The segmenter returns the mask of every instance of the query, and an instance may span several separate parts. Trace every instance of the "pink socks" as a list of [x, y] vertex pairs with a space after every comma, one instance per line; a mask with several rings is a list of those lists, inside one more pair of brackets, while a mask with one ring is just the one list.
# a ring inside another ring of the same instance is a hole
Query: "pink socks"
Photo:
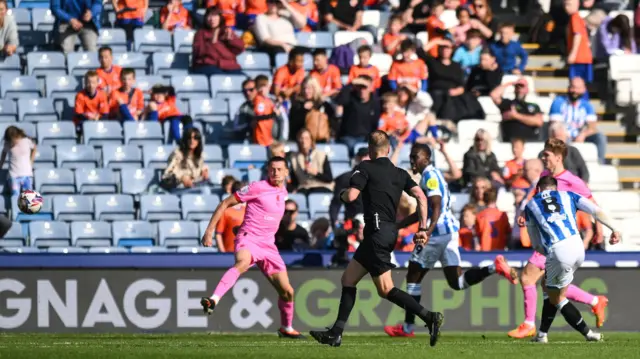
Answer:
[[536, 285], [529, 285], [527, 286], [523, 286], [524, 300], [525, 318], [525, 322], [529, 324], [535, 325], [536, 314], [537, 304], [537, 289]]
[[585, 291], [574, 285], [569, 285], [568, 289], [567, 287], [566, 297], [570, 300], [583, 303], [591, 306], [596, 305], [595, 296]]
[[222, 298], [227, 291], [234, 286], [238, 279], [240, 275], [240, 273], [237, 268], [233, 267], [227, 270], [216, 287], [211, 298], [217, 302], [221, 298]]
[[281, 324], [282, 328], [288, 330], [292, 330], [292, 325], [294, 313], [294, 301], [289, 302], [285, 302], [282, 298], [279, 298], [278, 303], [278, 307], [280, 311], [281, 320]]

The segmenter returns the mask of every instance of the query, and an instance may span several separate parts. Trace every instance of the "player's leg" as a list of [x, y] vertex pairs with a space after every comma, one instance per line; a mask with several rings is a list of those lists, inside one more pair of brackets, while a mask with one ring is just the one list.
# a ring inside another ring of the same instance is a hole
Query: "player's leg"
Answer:
[[520, 283], [523, 291], [524, 299], [525, 321], [517, 328], [509, 332], [508, 335], [513, 338], [523, 338], [535, 335], [535, 322], [537, 306], [537, 291], [536, 284], [544, 274], [544, 267], [546, 259], [544, 256], [536, 252], [530, 257], [528, 262], [520, 275]]
[[211, 297], [203, 297], [201, 300], [201, 304], [204, 312], [210, 315], [219, 301], [226, 292], [235, 285], [240, 275], [248, 270], [252, 264], [252, 256], [249, 249], [239, 249], [239, 247], [235, 253], [235, 262], [234, 266], [228, 269], [223, 276], [216, 287]]
[[278, 303], [278, 307], [280, 311], [281, 325], [278, 334], [280, 337], [296, 339], [304, 339], [304, 336], [293, 328], [294, 306], [294, 290], [290, 283], [287, 270], [277, 272], [266, 276], [279, 295]]
[[596, 296], [591, 294], [572, 284], [567, 288], [566, 296], [569, 300], [577, 302], [583, 303], [590, 306], [594, 315], [596, 316], [596, 327], [599, 328], [602, 326], [606, 318], [605, 310], [608, 305], [608, 298], [605, 296]]

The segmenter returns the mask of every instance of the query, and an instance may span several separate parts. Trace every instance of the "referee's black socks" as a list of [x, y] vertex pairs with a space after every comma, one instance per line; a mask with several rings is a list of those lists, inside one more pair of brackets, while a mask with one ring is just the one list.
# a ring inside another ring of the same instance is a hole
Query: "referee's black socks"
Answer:
[[352, 310], [355, 304], [356, 297], [357, 291], [356, 287], [343, 287], [342, 290], [338, 314], [336, 321], [331, 329], [331, 332], [336, 335], [342, 335], [344, 328]]
[[548, 333], [549, 330], [555, 318], [557, 311], [557, 307], [550, 302], [549, 298], [545, 298], [544, 301], [542, 313], [541, 322], [539, 329], [539, 332], [544, 333]]
[[426, 309], [419, 304], [412, 296], [394, 286], [387, 294], [386, 299], [409, 312], [410, 312], [418, 316], [425, 321], [429, 318], [428, 317], [431, 312]]
[[569, 325], [582, 334], [586, 336], [590, 330], [584, 320], [581, 314], [578, 310], [569, 300], [565, 298], [562, 302], [557, 305], [557, 307], [560, 311]]

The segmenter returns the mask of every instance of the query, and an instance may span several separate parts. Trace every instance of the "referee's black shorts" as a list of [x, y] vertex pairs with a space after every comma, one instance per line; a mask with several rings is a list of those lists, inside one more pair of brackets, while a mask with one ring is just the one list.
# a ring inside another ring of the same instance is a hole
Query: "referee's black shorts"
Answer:
[[398, 231], [395, 223], [389, 222], [380, 222], [380, 228], [376, 231], [374, 225], [365, 225], [364, 230], [364, 238], [354, 254], [353, 258], [365, 268], [372, 277], [376, 277], [396, 267], [391, 261], [391, 253], [395, 248], [397, 240]]

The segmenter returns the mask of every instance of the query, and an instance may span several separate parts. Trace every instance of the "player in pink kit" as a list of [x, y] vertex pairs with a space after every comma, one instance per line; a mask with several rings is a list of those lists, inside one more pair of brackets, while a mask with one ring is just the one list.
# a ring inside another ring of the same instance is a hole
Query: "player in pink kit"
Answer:
[[[546, 259], [544, 255], [534, 251], [522, 273], [520, 279], [524, 295], [525, 322], [507, 334], [512, 338], [524, 338], [536, 335], [535, 323], [537, 300], [537, 288], [536, 284], [544, 274]], [[587, 185], [582, 180], [565, 169], [563, 162], [567, 152], [567, 146], [563, 141], [555, 139], [546, 140], [542, 158], [546, 170], [540, 176], [553, 175], [558, 182], [558, 191], [571, 191], [589, 199], [594, 199]], [[567, 290], [567, 298], [571, 300], [589, 305], [596, 317], [596, 327], [601, 327], [605, 319], [605, 309], [608, 304], [608, 299], [604, 296], [595, 296], [571, 284]], [[545, 296], [543, 311], [542, 315], [545, 316], [545, 310], [548, 306], [552, 311], [554, 307]], [[522, 215], [518, 220], [518, 224], [522, 226], [524, 223]], [[534, 195], [536, 191], [532, 191], [529, 198]]]
[[203, 297], [201, 301], [204, 312], [210, 315], [224, 294], [235, 285], [240, 275], [245, 272], [254, 264], [260, 269], [277, 291], [279, 295], [278, 306], [281, 313], [281, 327], [278, 332], [279, 337], [298, 339], [305, 339], [302, 335], [292, 327], [294, 311], [294, 290], [290, 284], [285, 265], [275, 244], [275, 236], [285, 210], [285, 200], [288, 194], [285, 185], [285, 180], [288, 175], [288, 171], [285, 159], [281, 157], [272, 157], [268, 163], [268, 180], [254, 182], [238, 191], [221, 202], [213, 214], [202, 240], [203, 246], [211, 246], [217, 224], [226, 208], [242, 203], [247, 203], [244, 220], [237, 233], [235, 248], [235, 265], [225, 273], [215, 289], [211, 297]]

